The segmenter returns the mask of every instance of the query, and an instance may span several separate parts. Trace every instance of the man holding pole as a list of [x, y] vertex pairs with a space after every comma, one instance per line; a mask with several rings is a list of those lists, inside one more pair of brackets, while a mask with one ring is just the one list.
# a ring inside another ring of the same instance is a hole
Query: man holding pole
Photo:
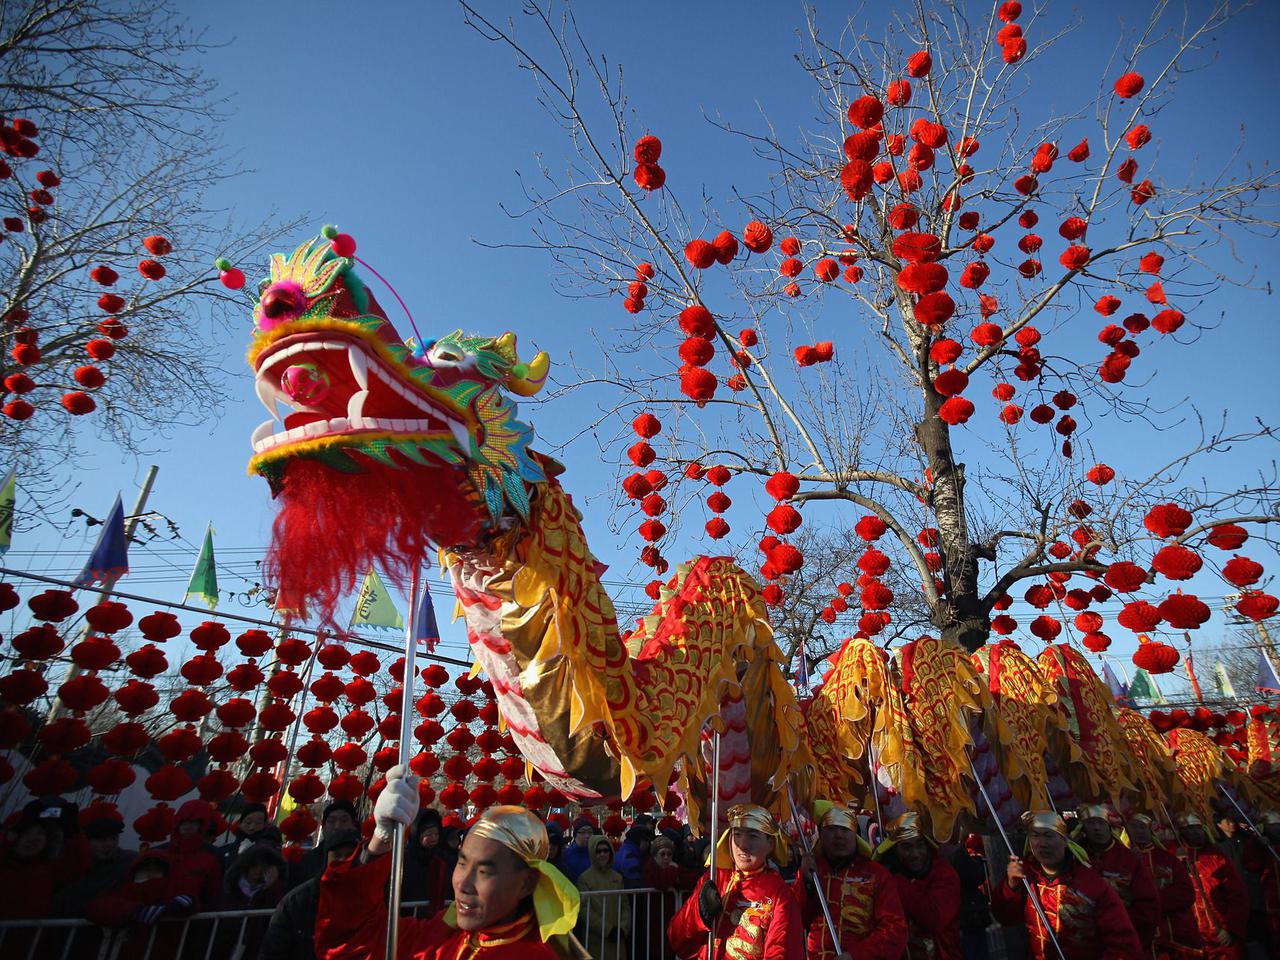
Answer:
[[1105, 804], [1082, 805], [1078, 810], [1079, 834], [1089, 858], [1089, 865], [1105, 879], [1117, 894], [1126, 908], [1141, 943], [1152, 943], [1160, 918], [1160, 908], [1154, 881], [1144, 858], [1118, 841], [1114, 826], [1119, 817]]
[[728, 829], [721, 835], [712, 852], [717, 868], [714, 884], [705, 872], [693, 893], [667, 927], [670, 943], [679, 956], [711, 960], [729, 960], [747, 956], [755, 960], [789, 960], [803, 956], [803, 934], [799, 910], [790, 888], [769, 861], [769, 857], [785, 863], [786, 857], [780, 829], [768, 809], [752, 804], [737, 804], [728, 810]]
[[1243, 958], [1247, 930], [1249, 903], [1243, 880], [1233, 862], [1212, 843], [1208, 829], [1200, 817], [1192, 813], [1178, 817], [1179, 832], [1183, 845], [1180, 852], [1184, 859], [1195, 891], [1194, 915], [1205, 945], [1204, 956], [1210, 960], [1239, 960]]
[[[859, 845], [856, 810], [821, 800], [814, 803], [819, 835], [817, 858], [805, 857], [794, 887], [808, 934], [807, 944], [809, 960], [899, 960], [907, 946], [907, 925], [895, 882], [888, 870], [873, 861]], [[835, 944], [818, 897], [825, 896], [840, 943]]]
[[1195, 892], [1187, 868], [1177, 857], [1155, 841], [1153, 819], [1143, 814], [1135, 814], [1127, 821], [1127, 832], [1134, 851], [1145, 860], [1156, 884], [1161, 917], [1153, 942], [1156, 960], [1191, 960], [1203, 956], [1203, 943], [1192, 908], [1195, 901]]
[[947, 860], [939, 855], [934, 840], [923, 826], [919, 813], [908, 811], [887, 824], [886, 838], [875, 851], [875, 859], [885, 865], [892, 873], [908, 924], [907, 955], [913, 960], [962, 960], [959, 917], [962, 903], [961, 881], [957, 872]]
[[1030, 859], [1010, 856], [1006, 882], [995, 884], [991, 898], [993, 915], [1004, 925], [1025, 924], [1029, 939], [1029, 956], [1035, 960], [1139, 960], [1150, 955], [1142, 947], [1124, 905], [1107, 881], [1088, 866], [1086, 853], [1070, 841], [1064, 820], [1055, 812], [1026, 812], [1022, 818]]
[[[498, 806], [485, 811], [467, 832], [452, 878], [454, 904], [430, 920], [399, 919], [397, 960], [563, 960], [585, 956], [570, 934], [579, 913], [579, 893], [558, 870], [546, 862], [548, 843], [545, 825], [524, 807]], [[417, 780], [399, 765], [388, 770], [386, 786], [375, 804], [375, 835], [347, 861], [331, 865], [321, 879], [315, 942], [316, 956], [322, 960], [381, 960], [386, 953], [387, 907], [385, 892], [391, 869], [390, 851], [395, 834], [413, 822], [419, 807]]]

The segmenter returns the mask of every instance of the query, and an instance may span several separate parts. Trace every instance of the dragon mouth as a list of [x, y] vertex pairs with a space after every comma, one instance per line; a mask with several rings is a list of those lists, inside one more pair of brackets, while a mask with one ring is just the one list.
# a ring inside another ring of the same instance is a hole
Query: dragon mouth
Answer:
[[[465, 454], [472, 450], [472, 432], [465, 412], [435, 398], [431, 389], [413, 380], [383, 358], [375, 345], [332, 331], [300, 333], [280, 339], [256, 358], [255, 384], [258, 397], [272, 417], [255, 428], [251, 441], [255, 459], [285, 457], [300, 444], [322, 441], [343, 446], [355, 446], [374, 438], [407, 442], [443, 441]], [[281, 404], [289, 409], [282, 416]]]

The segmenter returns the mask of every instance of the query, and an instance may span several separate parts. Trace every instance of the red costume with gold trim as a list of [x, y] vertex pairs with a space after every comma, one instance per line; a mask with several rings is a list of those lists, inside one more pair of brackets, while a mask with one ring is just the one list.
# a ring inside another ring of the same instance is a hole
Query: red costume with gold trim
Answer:
[[704, 873], [695, 890], [668, 925], [668, 937], [678, 955], [701, 960], [792, 960], [803, 956], [803, 935], [799, 909], [790, 888], [775, 869], [767, 867], [750, 874], [731, 869], [717, 870], [716, 883], [724, 908], [717, 920], [713, 952], [708, 956], [708, 930], [698, 911], [699, 894], [709, 875]]
[[959, 916], [962, 900], [961, 881], [955, 869], [935, 851], [928, 872], [920, 878], [913, 878], [901, 873], [893, 875], [908, 924], [907, 956], [912, 960], [962, 960], [963, 954], [960, 941]]
[[1109, 846], [1100, 853], [1089, 850], [1090, 867], [1104, 878], [1113, 888], [1126, 908], [1141, 943], [1152, 943], [1160, 920], [1160, 905], [1154, 880], [1144, 857], [1113, 839]]
[[815, 881], [825, 893], [841, 942], [839, 950], [834, 947], [818, 898], [809, 892], [802, 877], [798, 877], [793, 886], [807, 932], [808, 960], [833, 960], [843, 950], [863, 960], [899, 960], [907, 945], [907, 925], [895, 878], [885, 867], [859, 854], [843, 868], [834, 868], [822, 858], [818, 859]]
[[1134, 848], [1145, 861], [1156, 885], [1161, 915], [1154, 941], [1156, 957], [1177, 960], [1202, 956], [1203, 942], [1194, 914], [1195, 890], [1186, 867], [1181, 860], [1169, 851], [1154, 843], [1145, 848]]
[[[351, 859], [330, 865], [321, 879], [314, 946], [317, 960], [381, 960], [385, 952], [386, 914], [386, 886], [390, 873], [391, 856], [380, 856], [364, 865], [358, 864], [359, 849]], [[400, 919], [397, 949], [397, 960], [561, 960], [559, 953], [540, 939], [538, 924], [532, 912], [505, 923], [472, 933], [447, 925], [442, 912], [430, 920]]]
[[[1233, 863], [1214, 846], [1197, 847], [1186, 846], [1180, 851], [1190, 875], [1195, 892], [1194, 915], [1204, 942], [1204, 956], [1210, 960], [1240, 960], [1244, 955], [1244, 945], [1247, 933], [1249, 903], [1243, 880]], [[1218, 942], [1219, 933], [1225, 929], [1232, 941], [1225, 945]]]
[[[1151, 955], [1142, 948], [1127, 911], [1116, 892], [1100, 874], [1067, 856], [1067, 863], [1058, 875], [1050, 878], [1037, 863], [1029, 860], [1023, 863], [1027, 878], [1038, 897], [1066, 960], [1139, 960]], [[1029, 935], [1029, 956], [1036, 960], [1058, 960], [1058, 954], [1020, 882], [1015, 888], [1006, 881], [997, 884], [991, 898], [992, 914], [1005, 925], [1024, 923]]]

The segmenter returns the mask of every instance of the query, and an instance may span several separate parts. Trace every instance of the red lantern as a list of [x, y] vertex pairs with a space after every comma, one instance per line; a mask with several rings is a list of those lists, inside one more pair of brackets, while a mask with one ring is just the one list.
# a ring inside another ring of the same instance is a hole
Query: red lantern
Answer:
[[144, 638], [151, 642], [163, 642], [176, 636], [181, 632], [181, 627], [176, 616], [168, 611], [157, 611], [142, 618], [139, 622], [139, 627]]
[[10, 705], [26, 705], [44, 694], [48, 688], [48, 684], [41, 673], [33, 670], [18, 670], [0, 678], [0, 698]]
[[162, 801], [170, 801], [174, 800], [191, 790], [192, 784], [191, 778], [181, 767], [173, 765], [167, 765], [162, 767], [148, 777], [144, 784], [148, 792], [154, 799]]
[[264, 770], [252, 774], [244, 780], [241, 786], [241, 794], [252, 803], [265, 803], [279, 792], [280, 782], [271, 774]]
[[61, 622], [79, 610], [79, 606], [69, 591], [50, 589], [28, 599], [28, 606], [38, 619], [54, 622]]
[[115, 663], [120, 658], [120, 650], [112, 641], [105, 637], [91, 636], [72, 647], [70, 653], [71, 658], [76, 665], [85, 670], [100, 670], [105, 669]]
[[172, 807], [165, 804], [157, 804], [135, 820], [133, 826], [140, 840], [147, 843], [156, 843], [166, 840], [171, 834], [176, 824], [176, 814]]
[[297, 717], [288, 704], [279, 700], [274, 700], [259, 713], [259, 720], [264, 730], [277, 731], [286, 729]]
[[348, 771], [356, 768], [367, 762], [367, 754], [359, 744], [352, 742], [347, 742], [333, 751], [333, 763], [340, 769]]
[[316, 768], [329, 761], [332, 756], [332, 752], [328, 744], [323, 740], [317, 737], [308, 741], [297, 749], [296, 756], [299, 763], [305, 768]]
[[239, 731], [231, 730], [219, 733], [209, 740], [207, 746], [207, 751], [211, 759], [218, 763], [230, 763], [242, 758], [249, 748], [248, 740]]
[[350, 658], [350, 653], [345, 647], [335, 644], [330, 644], [320, 648], [315, 659], [327, 670], [338, 670], [347, 664]]
[[241, 692], [247, 692], [253, 690], [263, 683], [264, 675], [255, 663], [244, 663], [238, 665], [229, 672], [226, 677], [228, 685], [234, 690]]
[[1163, 674], [1171, 672], [1180, 660], [1180, 656], [1175, 648], [1167, 644], [1157, 641], [1150, 641], [1141, 644], [1132, 657], [1134, 664], [1152, 674]]
[[146, 727], [140, 722], [123, 722], [117, 724], [101, 736], [101, 744], [109, 753], [119, 756], [132, 756], [149, 744], [150, 737]]
[[195, 689], [188, 689], [173, 700], [170, 706], [170, 712], [178, 719], [183, 722], [193, 722], [197, 721], [209, 713], [213, 705], [203, 690]]
[[209, 652], [213, 651], [230, 641], [230, 633], [224, 625], [215, 621], [205, 621], [191, 630], [190, 635], [193, 645], [202, 650]]
[[107, 796], [119, 794], [136, 780], [136, 774], [131, 764], [119, 759], [110, 759], [100, 763], [85, 773], [85, 780], [94, 793]]
[[269, 635], [263, 630], [254, 628], [245, 631], [237, 637], [236, 642], [237, 647], [244, 656], [250, 658], [258, 658], [271, 648], [272, 641]]
[[101, 602], [87, 610], [85, 616], [91, 628], [100, 633], [113, 633], [128, 627], [133, 621], [133, 616], [123, 603], [108, 600]]
[[179, 727], [162, 736], [156, 743], [156, 747], [164, 757], [172, 763], [182, 763], [194, 757], [201, 748], [202, 744], [198, 734], [192, 727]]
[[[325, 792], [324, 784], [315, 773], [307, 773], [295, 778], [288, 787], [288, 793], [294, 800], [305, 807], [319, 799]], [[311, 817], [311, 830], [315, 829], [315, 818]], [[311, 832], [309, 830], [296, 839], [301, 839]]]
[[311, 656], [311, 648], [308, 643], [298, 638], [291, 638], [283, 639], [276, 647], [276, 655], [280, 662], [288, 666], [296, 666], [306, 661]]

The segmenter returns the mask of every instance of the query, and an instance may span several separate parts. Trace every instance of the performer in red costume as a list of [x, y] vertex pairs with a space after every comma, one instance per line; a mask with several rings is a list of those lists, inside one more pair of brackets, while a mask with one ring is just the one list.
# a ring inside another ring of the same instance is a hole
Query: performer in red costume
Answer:
[[1192, 960], [1203, 956], [1203, 942], [1193, 912], [1195, 893], [1189, 873], [1181, 860], [1155, 842], [1153, 821], [1144, 814], [1136, 814], [1127, 821], [1127, 830], [1132, 849], [1145, 860], [1155, 882], [1161, 915], [1153, 943], [1157, 960]]
[[[1142, 948], [1125, 907], [1107, 881], [1087, 866], [1087, 858], [1082, 850], [1070, 841], [1063, 818], [1052, 812], [1027, 812], [1022, 817], [1030, 859], [1009, 858], [1006, 882], [996, 884], [991, 897], [993, 915], [1006, 926], [1024, 923], [1029, 935], [1029, 955], [1036, 960], [1059, 960], [1059, 947], [1065, 960], [1139, 960], [1151, 954]], [[1053, 934], [1046, 930], [1022, 882], [1027, 879], [1041, 905]]]
[[[819, 830], [818, 859], [805, 858], [794, 887], [806, 928], [809, 960], [899, 960], [907, 946], [907, 925], [895, 880], [886, 868], [872, 860], [858, 845], [856, 810], [819, 800], [814, 807]], [[824, 892], [839, 939], [839, 945], [834, 944], [817, 896], [818, 888]]]
[[907, 956], [914, 960], [962, 960], [959, 924], [962, 895], [960, 877], [948, 861], [939, 856], [932, 838], [922, 830], [919, 815], [908, 811], [888, 824], [886, 840], [877, 848], [876, 856], [892, 873], [908, 925]]
[[1242, 960], [1247, 933], [1249, 903], [1243, 880], [1233, 863], [1211, 843], [1208, 832], [1201, 818], [1194, 814], [1187, 814], [1178, 818], [1179, 831], [1184, 845], [1181, 850], [1195, 890], [1194, 915], [1205, 945], [1204, 956], [1210, 960]]
[[1242, 859], [1244, 868], [1258, 877], [1262, 893], [1268, 956], [1274, 960], [1280, 960], [1280, 815], [1273, 811], [1267, 811], [1262, 813], [1256, 824], [1261, 832], [1260, 836], [1249, 838], [1245, 843]]
[[[399, 919], [397, 959], [402, 960], [561, 960], [586, 956], [569, 934], [578, 916], [579, 892], [547, 861], [548, 841], [544, 824], [524, 807], [498, 806], [485, 811], [467, 832], [452, 878], [454, 903], [431, 920]], [[375, 806], [376, 829], [373, 838], [344, 862], [331, 864], [321, 878], [315, 941], [316, 956], [322, 960], [381, 960], [385, 952], [386, 904], [385, 890], [390, 871], [389, 851], [394, 831], [412, 824], [419, 806], [417, 779], [397, 765], [387, 772], [387, 783]]]
[[789, 960], [803, 956], [803, 935], [799, 911], [792, 891], [769, 860], [771, 852], [775, 860], [786, 862], [785, 847], [776, 821], [765, 808], [751, 804], [738, 804], [728, 809], [728, 826], [714, 848], [717, 870], [715, 885], [709, 883], [709, 873], [703, 874], [693, 895], [686, 901], [667, 928], [672, 947], [680, 957], [702, 960]]
[[1141, 943], [1152, 943], [1160, 918], [1160, 907], [1153, 877], [1144, 858], [1120, 842], [1116, 832], [1119, 816], [1108, 806], [1103, 804], [1083, 805], [1078, 811], [1080, 826], [1079, 834], [1089, 858], [1089, 865], [1109, 883], [1125, 906]]

